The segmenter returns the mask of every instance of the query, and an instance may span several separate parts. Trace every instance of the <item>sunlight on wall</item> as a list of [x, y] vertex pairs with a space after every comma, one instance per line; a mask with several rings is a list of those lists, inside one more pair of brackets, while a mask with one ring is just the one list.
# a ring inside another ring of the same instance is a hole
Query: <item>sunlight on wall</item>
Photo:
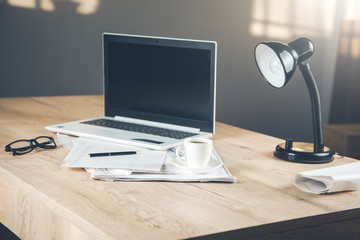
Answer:
[[252, 17], [250, 28], [250, 34], [257, 37], [268, 37], [274, 39], [289, 39], [299, 35], [313, 36], [320, 35], [328, 36], [332, 33], [333, 27], [333, 22], [335, 11], [336, 0], [294, 0], [290, 1], [286, 0], [253, 0]]
[[347, 0], [346, 5], [345, 14], [341, 29], [341, 36], [339, 46], [339, 50], [341, 55], [353, 57], [353, 59], [360, 59], [360, 2], [357, 0]]
[[[72, 3], [76, 3], [77, 5], [76, 9], [76, 13], [85, 15], [94, 14], [98, 9], [100, 2], [100, 0], [7, 0], [7, 2], [10, 6], [31, 9], [40, 9], [44, 11], [56, 11], [56, 6], [55, 2], [60, 3], [67, 3], [65, 2]], [[0, 4], [2, 1], [0, 0]]]
[[77, 11], [77, 13], [86, 15], [95, 13], [97, 11], [99, 4], [99, 0], [71, 0], [71, 1], [79, 4], [79, 5], [76, 11]]
[[357, 0], [346, 0], [346, 6], [345, 15], [344, 19], [347, 20], [360, 20], [360, 2]]
[[40, 3], [40, 8], [45, 11], [54, 11], [55, 9], [54, 3], [50, 0], [41, 0]]
[[35, 9], [36, 7], [36, 0], [8, 0], [8, 4], [12, 6], [26, 8]]

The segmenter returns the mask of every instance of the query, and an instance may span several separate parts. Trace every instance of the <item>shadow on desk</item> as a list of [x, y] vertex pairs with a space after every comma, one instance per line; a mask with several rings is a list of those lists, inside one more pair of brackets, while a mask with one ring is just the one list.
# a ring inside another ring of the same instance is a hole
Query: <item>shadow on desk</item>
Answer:
[[20, 238], [19, 238], [13, 233], [2, 224], [0, 222], [0, 239], [5, 240], [20, 240]]
[[311, 240], [360, 240], [360, 209], [353, 209], [350, 210], [326, 214], [280, 222], [252, 227], [236, 230], [220, 233], [191, 238], [195, 240], [205, 239], [210, 240], [235, 239], [248, 240], [304, 240], [302, 239]]

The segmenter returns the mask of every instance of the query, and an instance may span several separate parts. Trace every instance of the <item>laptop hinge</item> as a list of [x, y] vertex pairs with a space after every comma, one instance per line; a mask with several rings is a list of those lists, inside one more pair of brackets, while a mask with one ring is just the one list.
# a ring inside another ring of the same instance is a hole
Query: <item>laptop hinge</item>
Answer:
[[118, 116], [116, 116], [115, 115], [114, 120], [126, 122], [131, 123], [140, 124], [154, 127], [158, 127], [163, 128], [175, 130], [188, 132], [193, 133], [199, 133], [200, 131], [200, 129], [177, 125], [170, 124], [157, 122], [150, 121], [137, 119], [130, 118]]

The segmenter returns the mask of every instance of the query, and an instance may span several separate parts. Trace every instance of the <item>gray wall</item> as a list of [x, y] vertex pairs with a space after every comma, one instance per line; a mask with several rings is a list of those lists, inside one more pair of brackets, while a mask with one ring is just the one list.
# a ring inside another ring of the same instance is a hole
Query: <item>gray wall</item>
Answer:
[[298, 70], [290, 83], [281, 90], [273, 88], [262, 79], [254, 63], [253, 51], [256, 44], [261, 41], [277, 40], [287, 42], [303, 36], [311, 38], [314, 42], [316, 50], [311, 62], [311, 66], [319, 88], [322, 100], [324, 122], [327, 122], [331, 96], [340, 25], [344, 9], [343, 0], [325, 1], [299, 0], [295, 1], [281, 0], [157, 0], [89, 0], [85, 1], [45, 0], [0, 0], [0, 97], [99, 94], [103, 92], [102, 85], [101, 36], [102, 32], [109, 32], [213, 40], [218, 41], [217, 108], [217, 120], [248, 129], [284, 138], [289, 137], [304, 141], [312, 141], [311, 109], [307, 88]]

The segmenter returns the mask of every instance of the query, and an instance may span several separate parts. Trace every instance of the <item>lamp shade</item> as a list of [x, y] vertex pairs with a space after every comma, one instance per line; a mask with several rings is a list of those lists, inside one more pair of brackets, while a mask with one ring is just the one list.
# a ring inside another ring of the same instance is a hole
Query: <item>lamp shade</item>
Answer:
[[297, 65], [297, 59], [298, 55], [292, 48], [285, 44], [277, 42], [264, 42], [257, 45], [255, 49], [255, 58], [258, 69], [259, 68], [260, 72], [267, 82], [274, 87], [279, 88], [283, 87], [286, 83], [290, 80], [294, 73]]

